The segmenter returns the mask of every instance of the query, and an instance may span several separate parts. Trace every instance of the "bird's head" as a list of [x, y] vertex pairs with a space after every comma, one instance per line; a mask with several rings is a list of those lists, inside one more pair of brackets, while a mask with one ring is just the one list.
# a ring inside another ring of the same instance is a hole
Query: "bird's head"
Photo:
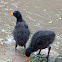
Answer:
[[29, 58], [32, 52], [33, 48], [32, 47], [28, 47], [25, 52], [25, 56], [26, 54], [28, 61], [29, 59]]
[[22, 16], [20, 12], [18, 11], [14, 11], [11, 16], [16, 16], [14, 17], [19, 18], [19, 16], [22, 20]]

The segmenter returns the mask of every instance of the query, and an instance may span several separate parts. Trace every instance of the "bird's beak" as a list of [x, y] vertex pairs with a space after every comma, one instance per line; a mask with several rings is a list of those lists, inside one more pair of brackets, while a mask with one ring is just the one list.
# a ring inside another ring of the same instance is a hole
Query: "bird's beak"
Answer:
[[4, 42], [0, 41], [0, 44], [3, 45], [3, 43]]
[[11, 16], [14, 16], [13, 12]]
[[29, 62], [29, 57], [27, 55], [27, 61]]

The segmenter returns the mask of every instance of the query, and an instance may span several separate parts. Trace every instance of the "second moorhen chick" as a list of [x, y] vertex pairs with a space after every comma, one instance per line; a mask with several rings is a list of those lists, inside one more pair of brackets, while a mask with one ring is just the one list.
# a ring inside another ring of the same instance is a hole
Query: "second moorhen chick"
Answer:
[[39, 53], [37, 54], [40, 54], [41, 50], [47, 48], [48, 48], [48, 49], [47, 62], [48, 62], [48, 60], [49, 54], [51, 49], [50, 44], [54, 41], [55, 37], [55, 33], [52, 31], [44, 30], [43, 32], [42, 30], [37, 32], [32, 36], [31, 42], [29, 46], [26, 50], [25, 53], [28, 59], [31, 53], [36, 51], [39, 50]]

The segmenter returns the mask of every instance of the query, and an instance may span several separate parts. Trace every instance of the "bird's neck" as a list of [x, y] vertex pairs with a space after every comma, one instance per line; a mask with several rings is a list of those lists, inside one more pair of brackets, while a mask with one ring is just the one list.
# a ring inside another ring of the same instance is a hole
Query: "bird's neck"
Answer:
[[18, 17], [17, 20], [16, 25], [18, 22], [22, 22], [23, 21], [21, 17]]

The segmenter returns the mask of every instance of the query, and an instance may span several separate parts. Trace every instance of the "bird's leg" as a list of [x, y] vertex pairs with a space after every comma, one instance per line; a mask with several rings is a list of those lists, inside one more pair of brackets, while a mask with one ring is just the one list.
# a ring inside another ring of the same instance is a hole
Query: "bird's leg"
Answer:
[[48, 49], [47, 61], [48, 62], [49, 55], [51, 48], [51, 46], [49, 46]]
[[40, 55], [41, 49], [40, 49], [38, 54], [36, 55]]
[[17, 44], [16, 42], [15, 47], [15, 51], [18, 50], [16, 49], [18, 45]]

